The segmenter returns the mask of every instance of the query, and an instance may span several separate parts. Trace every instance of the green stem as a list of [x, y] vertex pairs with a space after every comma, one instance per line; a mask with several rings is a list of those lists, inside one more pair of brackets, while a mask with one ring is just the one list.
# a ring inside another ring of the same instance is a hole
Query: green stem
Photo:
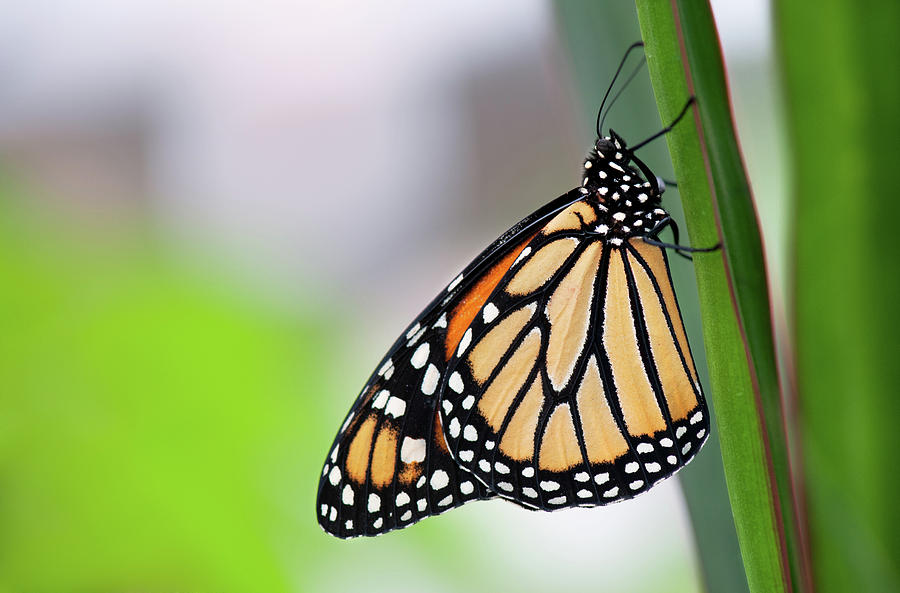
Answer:
[[692, 242], [699, 247], [723, 242], [722, 254], [697, 255], [695, 263], [712, 391], [730, 500], [750, 589], [755, 592], [802, 591], [799, 532], [796, 525], [771, 325], [764, 263], [754, 207], [735, 138], [716, 31], [708, 5], [703, 2], [636, 0], [651, 79], [662, 121], [671, 121], [692, 93], [698, 98], [692, 124], [685, 122], [667, 135]]

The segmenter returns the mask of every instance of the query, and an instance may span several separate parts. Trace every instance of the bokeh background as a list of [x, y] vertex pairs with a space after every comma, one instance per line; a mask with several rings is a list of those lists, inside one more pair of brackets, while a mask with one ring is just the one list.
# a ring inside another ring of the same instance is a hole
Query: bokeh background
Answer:
[[[482, 247], [523, 216], [577, 184], [582, 157], [593, 137], [592, 115], [625, 47], [639, 37], [633, 5], [612, 2], [583, 17], [586, 1], [320, 2], [50, 0], [3, 4], [0, 31], [0, 592], [207, 592], [604, 590], [696, 592], [704, 587], [691, 520], [676, 479], [627, 504], [546, 514], [530, 513], [499, 501], [476, 503], [377, 539], [338, 541], [319, 531], [313, 503], [321, 464], [347, 408], [395, 335]], [[732, 86], [734, 109], [769, 253], [776, 318], [782, 308], [784, 186], [769, 11], [766, 2], [713, 1]], [[660, 129], [645, 72], [637, 77], [607, 121], [634, 142]], [[689, 262], [672, 261], [695, 350], [703, 352]], [[671, 176], [663, 142], [641, 154], [656, 169]], [[722, 492], [723, 484], [691, 476], [691, 466], [682, 473], [693, 488]], [[714, 444], [696, 464], [719, 464]], [[680, 211], [674, 190], [666, 206]]]

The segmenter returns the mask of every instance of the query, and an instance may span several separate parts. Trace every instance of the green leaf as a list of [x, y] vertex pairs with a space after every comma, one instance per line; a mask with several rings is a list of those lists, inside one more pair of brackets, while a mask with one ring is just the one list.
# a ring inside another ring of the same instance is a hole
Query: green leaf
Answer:
[[896, 500], [900, 485], [897, 468], [900, 367], [897, 363], [897, 331], [900, 326], [900, 276], [897, 272], [900, 248], [891, 225], [900, 215], [893, 176], [897, 168], [900, 131], [900, 41], [900, 2], [834, 0], [825, 2], [775, 1], [776, 31], [788, 117], [793, 196], [795, 201], [793, 266], [796, 366], [812, 567], [816, 590], [823, 593], [850, 591], [900, 591], [900, 516]]
[[695, 256], [695, 266], [703, 313], [706, 350], [727, 482], [747, 576], [752, 591], [804, 591], [800, 558], [802, 548], [794, 508], [772, 330], [764, 262], [754, 208], [735, 136], [715, 26], [707, 3], [636, 0], [655, 95], [663, 121], [672, 121], [692, 94], [698, 98], [695, 111], [666, 136], [679, 182], [692, 244], [703, 247], [723, 242], [723, 253]]
[[[710, 435], [704, 448], [678, 478], [681, 483], [691, 520], [704, 583], [706, 590], [739, 593], [748, 589], [724, 477], [717, 427], [713, 417]], [[625, 3], [598, 3], [587, 0], [565, 0], [554, 3], [562, 32], [561, 38], [571, 58], [574, 77], [583, 100], [585, 142], [592, 140], [595, 112], [625, 49], [641, 36], [634, 5]], [[619, 132], [636, 141], [657, 132], [662, 126], [647, 75], [640, 73], [631, 82], [606, 121]], [[675, 256], [669, 261], [686, 327], [692, 343], [698, 344], [701, 337], [700, 315], [693, 264]], [[664, 142], [658, 140], [641, 149], [641, 156], [659, 175], [672, 178], [670, 158]], [[681, 227], [685, 226], [678, 191], [670, 191], [664, 198], [665, 207]], [[694, 347], [694, 357], [703, 386], [710, 385], [703, 349]], [[636, 55], [631, 61], [635, 64], [639, 61]]]

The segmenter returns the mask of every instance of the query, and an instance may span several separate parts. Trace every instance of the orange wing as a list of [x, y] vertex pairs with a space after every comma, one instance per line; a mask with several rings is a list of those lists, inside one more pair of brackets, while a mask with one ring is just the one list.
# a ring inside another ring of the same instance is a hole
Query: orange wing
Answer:
[[450, 450], [456, 460], [498, 494], [524, 505], [550, 510], [577, 505], [593, 506], [630, 498], [676, 472], [690, 460], [708, 435], [708, 416], [673, 291], [664, 251], [635, 238], [613, 245], [592, 229], [598, 215], [596, 202], [577, 202], [548, 222], [491, 295], [469, 327], [447, 369], [442, 419]]

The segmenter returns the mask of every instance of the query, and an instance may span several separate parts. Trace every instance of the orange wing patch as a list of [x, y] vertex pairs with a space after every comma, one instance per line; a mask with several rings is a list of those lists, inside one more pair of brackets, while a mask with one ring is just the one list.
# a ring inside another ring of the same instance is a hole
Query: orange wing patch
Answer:
[[576, 402], [580, 417], [588, 457], [591, 463], [610, 463], [627, 451], [628, 447], [613, 416], [605, 395], [596, 358], [592, 356], [578, 390]]
[[517, 408], [509, 423], [499, 446], [501, 451], [512, 459], [518, 461], [524, 461], [534, 456], [535, 438], [539, 418], [544, 402], [544, 397], [540, 377], [536, 377], [529, 388], [524, 398]]
[[349, 478], [358, 485], [365, 483], [369, 462], [369, 454], [374, 433], [375, 426], [377, 421], [375, 416], [369, 415], [359, 428], [350, 444], [349, 450], [346, 461], [346, 468]]
[[383, 488], [394, 480], [394, 472], [397, 449], [397, 431], [387, 427], [382, 427], [376, 438], [371, 462], [370, 477], [372, 484], [379, 488]]
[[546, 235], [556, 231], [567, 230], [579, 230], [585, 225], [596, 222], [597, 216], [593, 208], [583, 201], [578, 201], [561, 212], [547, 223], [541, 232]]
[[546, 427], [540, 449], [539, 464], [540, 468], [552, 471], [563, 471], [582, 463], [583, 459], [578, 443], [571, 411], [568, 403], [561, 403], [553, 410]]
[[629, 242], [646, 261], [650, 269], [650, 273], [656, 278], [662, 293], [664, 304], [673, 325], [678, 342], [690, 370], [692, 378], [695, 384], [699, 385], [696, 369], [691, 356], [685, 331], [677, 305], [674, 292], [661, 248], [652, 246], [639, 239], [631, 239]]
[[564, 238], [552, 242], [541, 248], [524, 263], [505, 287], [507, 293], [518, 296], [528, 295], [544, 285], [574, 251], [578, 244], [578, 240], [574, 238]]
[[546, 313], [551, 325], [546, 357], [547, 373], [554, 388], [558, 391], [566, 386], [574, 369], [575, 363], [586, 344], [593, 299], [594, 283], [602, 252], [602, 245], [598, 240], [587, 247], [555, 290], [550, 298], [546, 309]]
[[499, 430], [515, 395], [525, 383], [529, 374], [537, 363], [537, 359], [540, 347], [540, 330], [536, 328], [531, 330], [515, 352], [488, 386], [479, 402], [478, 407], [487, 422], [495, 430]]
[[608, 353], [618, 398], [629, 432], [633, 435], [649, 435], [666, 428], [666, 424], [642, 362], [634, 324], [627, 281], [621, 252], [615, 249], [610, 256], [602, 343]]
[[500, 322], [479, 340], [477, 344], [473, 347], [468, 357], [468, 361], [474, 378], [480, 385], [485, 383], [500, 360], [510, 347], [515, 337], [531, 319], [536, 310], [536, 306], [532, 303], [513, 312]]
[[478, 281], [462, 299], [449, 316], [448, 325], [445, 341], [445, 352], [446, 360], [450, 360], [462, 338], [464, 333], [496, 287], [522, 251], [534, 237], [536, 233], [526, 239], [511, 251], [485, 274]]
[[[636, 261], [631, 267], [639, 297], [655, 365], [672, 419], [676, 421], [685, 419], [697, 407], [698, 402], [690, 377], [686, 372], [676, 345], [676, 339], [669, 327], [661, 303], [643, 266]], [[680, 327], [680, 316], [670, 311], [669, 318], [675, 323], [677, 319]], [[657, 283], [668, 285], [668, 276], [657, 277]], [[684, 358], [689, 361], [689, 354]]]

